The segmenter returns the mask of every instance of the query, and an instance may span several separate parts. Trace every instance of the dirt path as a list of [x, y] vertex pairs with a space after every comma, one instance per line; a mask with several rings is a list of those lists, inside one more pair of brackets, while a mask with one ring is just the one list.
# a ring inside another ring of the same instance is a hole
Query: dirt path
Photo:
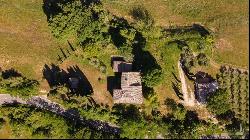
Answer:
[[183, 99], [183, 103], [188, 106], [194, 106], [195, 104], [195, 102], [194, 95], [191, 94], [195, 94], [191, 91], [191, 88], [188, 89], [192, 92], [190, 92], [190, 96], [189, 96], [187, 84], [185, 79], [185, 75], [182, 69], [180, 61], [178, 61], [178, 64], [179, 74], [181, 82], [181, 87], [184, 101]]

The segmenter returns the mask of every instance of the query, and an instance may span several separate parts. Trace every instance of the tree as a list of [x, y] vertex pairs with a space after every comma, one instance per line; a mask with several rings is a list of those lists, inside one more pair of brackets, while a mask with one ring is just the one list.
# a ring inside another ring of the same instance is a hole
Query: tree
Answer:
[[207, 57], [204, 53], [200, 53], [197, 57], [196, 59], [197, 59], [199, 65], [203, 65], [207, 66], [209, 62], [209, 61]]
[[162, 77], [162, 73], [163, 74], [161, 69], [154, 69], [146, 71], [143, 75], [143, 79], [142, 80], [145, 85], [149, 87], [153, 87], [161, 83], [163, 79]]
[[154, 23], [153, 17], [151, 15], [143, 6], [136, 6], [131, 9], [133, 10], [130, 10], [130, 15], [132, 15], [135, 20], [144, 27], [149, 28], [147, 27], [151, 27]]
[[147, 116], [151, 116], [153, 111], [157, 110], [157, 109], [159, 106], [160, 105], [156, 94], [154, 93], [149, 93], [149, 96], [148, 94], [146, 98], [145, 96], [144, 105], [145, 112]]
[[133, 49], [131, 45], [130, 47], [128, 44], [124, 44], [120, 47], [119, 48], [119, 53], [124, 57], [125, 61], [130, 62], [132, 62], [134, 58], [134, 56], [132, 52]]
[[190, 72], [192, 67], [195, 66], [196, 66], [196, 58], [195, 58], [191, 49], [185, 46], [185, 47], [182, 48], [181, 59], [181, 61], [185, 69], [186, 69]]
[[106, 43], [110, 41], [110, 36], [108, 35], [108, 31], [109, 27], [107, 25], [108, 21], [109, 23], [108, 13], [101, 8], [101, 6], [94, 4], [87, 6], [79, 0], [75, 0], [77, 1], [72, 1], [64, 3], [58, 4], [58, 6], [61, 10], [60, 12], [55, 15], [50, 17], [48, 21], [53, 34], [55, 37], [61, 40], [65, 40], [72, 36], [76, 38], [80, 44], [100, 42]]
[[37, 94], [37, 87], [39, 83], [35, 80], [32, 80], [25, 77], [20, 74], [16, 75], [17, 74], [13, 74], [13, 70], [10, 69], [3, 72], [0, 79], [0, 89], [2, 89], [2, 92], [5, 92], [15, 96], [19, 96], [25, 98], [29, 97], [33, 95]]
[[210, 111], [218, 115], [222, 114], [226, 112], [231, 109], [230, 102], [229, 103], [230, 99], [229, 100], [230, 95], [224, 90], [220, 89], [215, 92], [215, 93], [210, 95], [209, 97], [208, 95], [208, 102], [207, 106]]
[[143, 118], [139, 120], [126, 120], [122, 121], [121, 125], [122, 129], [121, 138], [138, 139], [145, 139], [147, 137], [153, 139], [151, 138], [156, 138], [157, 134], [163, 132], [163, 127], [158, 124], [152, 121], [150, 122], [147, 121]]
[[165, 101], [165, 105], [171, 110], [171, 114], [173, 117], [173, 119], [178, 120], [179, 120], [183, 121], [186, 117], [187, 110], [186, 110], [182, 104], [178, 104], [172, 99], [167, 98]]

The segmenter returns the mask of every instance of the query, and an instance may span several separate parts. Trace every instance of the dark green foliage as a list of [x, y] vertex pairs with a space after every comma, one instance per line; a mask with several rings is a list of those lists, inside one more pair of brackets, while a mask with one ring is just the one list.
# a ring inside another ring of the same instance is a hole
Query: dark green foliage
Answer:
[[66, 138], [74, 138], [81, 139], [83, 138], [88, 139], [93, 138], [102, 139], [117, 138], [117, 136], [110, 134], [105, 133], [90, 129], [90, 128], [81, 124], [67, 120], [62, 117], [50, 112], [22, 105], [16, 105], [12, 106], [4, 106], [0, 108], [1, 114], [8, 119], [9, 119], [10, 126], [12, 131], [12, 136], [15, 138], [55, 138], [59, 139]]
[[204, 53], [200, 53], [197, 57], [197, 60], [199, 65], [203, 65], [207, 66], [209, 62], [208, 58], [207, 57]]
[[230, 110], [229, 95], [225, 90], [220, 89], [213, 94], [208, 97], [208, 102], [207, 106], [210, 111], [218, 115], [222, 114], [228, 111], [229, 110]]
[[94, 106], [90, 107], [92, 106], [85, 105], [87, 106], [84, 106], [80, 108], [78, 108], [78, 110], [81, 116], [87, 119], [98, 120], [100, 120], [105, 122], [109, 122], [113, 124], [117, 124], [118, 123], [117, 120], [118, 119], [117, 116], [113, 115], [109, 109], [104, 107]]
[[133, 50], [134, 57], [133, 66], [137, 71], [141, 71], [142, 75], [142, 82], [143, 82], [145, 86], [149, 87], [153, 87], [158, 85], [162, 82], [163, 78], [163, 72], [160, 66], [157, 62], [156, 60], [149, 51], [146, 51], [141, 48], [144, 46], [136, 46]]
[[140, 31], [143, 35], [144, 36], [148, 38], [155, 38], [157, 36], [157, 32], [159, 28], [156, 28], [154, 25], [154, 20], [152, 16], [148, 11], [147, 9], [146, 9], [142, 6], [137, 6], [133, 7], [130, 11], [130, 14], [135, 20], [134, 26]]
[[120, 34], [125, 38], [126, 38], [126, 43], [132, 45], [133, 42], [136, 34], [136, 30], [132, 28], [128, 28], [128, 29], [125, 28], [120, 30]]
[[167, 126], [167, 138], [178, 139], [186, 139], [188, 138], [193, 139], [197, 139], [201, 137], [202, 135], [206, 135], [212, 133], [212, 134], [217, 133], [221, 131], [221, 129], [217, 128], [214, 124], [210, 123], [204, 121], [199, 119], [197, 113], [193, 111], [187, 110], [180, 104], [178, 104], [172, 99], [168, 99], [165, 101], [165, 105], [172, 111], [168, 115], [163, 118], [163, 122], [162, 123]]
[[[212, 48], [213, 48], [214, 40], [213, 35], [202, 26], [200, 25], [194, 24], [191, 26], [174, 26], [163, 30], [163, 34], [158, 41], [159, 42], [164, 42], [164, 45], [161, 46], [161, 58], [163, 59], [163, 63], [164, 71], [165, 72], [169, 71], [171, 68], [173, 73], [177, 73], [177, 71], [176, 64], [179, 59], [179, 57], [181, 54], [181, 60], [182, 66], [184, 69], [185, 73], [189, 74], [196, 73], [196, 71], [194, 71], [197, 65], [198, 66], [208, 66], [203, 64], [209, 64], [209, 61], [205, 61], [208, 60], [209, 56], [211, 56]], [[205, 54], [199, 57], [200, 60], [198, 64], [197, 56], [195, 56], [200, 54]], [[169, 78], [171, 75], [171, 71], [168, 75]], [[182, 52], [180, 53], [180, 49]], [[169, 62], [172, 61], [174, 62]]]
[[122, 123], [122, 131], [121, 136], [122, 138], [137, 139], [143, 139], [148, 137], [149, 138], [156, 138], [157, 134], [161, 132], [163, 129], [160, 125], [154, 122], [147, 122], [147, 121], [143, 119], [141, 120], [136, 120], [138, 121], [131, 120], [127, 120], [123, 122]]
[[163, 78], [162, 77], [162, 71], [159, 69], [152, 69], [154, 70], [149, 70], [149, 71], [144, 74], [146, 75], [143, 75], [143, 77], [142, 82], [149, 87], [153, 87], [157, 85], [162, 82]]
[[31, 96], [37, 94], [37, 88], [38, 82], [35, 80], [31, 80], [27, 78], [22, 76], [22, 75], [17, 73], [13, 73], [13, 70], [10, 69], [10, 70], [3, 71], [1, 75], [0, 73], [0, 91], [2, 91], [4, 93], [8, 93], [15, 96], [18, 96], [26, 98]]
[[54, 36], [60, 39], [66, 39], [70, 37], [70, 36], [77, 37], [80, 44], [81, 43], [85, 44], [83, 43], [102, 41], [106, 42], [105, 41], [109, 42], [110, 37], [108, 36], [107, 31], [108, 33], [108, 28], [106, 24], [109, 20], [105, 12], [99, 8], [99, 5], [92, 4], [87, 7], [85, 2], [84, 3], [79, 0], [74, 0], [76, 1], [70, 1], [66, 3], [54, 3], [60, 10], [60, 12], [53, 16], [49, 18], [48, 22]]
[[56, 102], [61, 104], [68, 109], [77, 109], [77, 111], [83, 118], [95, 120], [100, 120], [105, 122], [109, 122], [113, 124], [116, 124], [117, 122], [117, 118], [116, 116], [111, 114], [109, 108], [100, 106], [95, 103], [92, 97], [86, 96], [78, 96], [73, 93], [70, 93], [68, 88], [64, 86], [60, 86], [55, 89], [56, 90], [51, 90], [48, 96], [49, 96], [50, 99]]
[[89, 102], [89, 97], [87, 96], [81, 96], [74, 94], [76, 93], [70, 92], [70, 91], [68, 87], [64, 85], [60, 86], [58, 86], [58, 87], [50, 91], [48, 95], [49, 99], [62, 105], [66, 108], [70, 109], [71, 108], [77, 108], [87, 104], [91, 104]]
[[249, 109], [248, 111], [249, 104], [249, 100], [248, 81], [248, 73], [247, 71], [243, 71], [238, 69], [225, 66], [223, 67], [221, 67], [220, 72], [217, 76], [217, 78], [219, 85], [227, 94], [229, 99], [230, 107], [235, 114], [236, 118], [240, 119], [241, 120], [245, 123], [248, 124], [249, 122], [248, 113], [249, 115]]
[[183, 47], [182, 50], [181, 56], [182, 64], [186, 69], [190, 71], [192, 67], [196, 66], [196, 58], [194, 56], [192, 51], [187, 47]]
[[144, 37], [148, 39], [148, 41], [151, 40], [156, 41], [163, 36], [163, 29], [161, 27], [153, 25], [155, 24], [154, 20], [152, 16], [146, 8], [142, 6], [134, 6], [130, 11], [130, 15], [135, 19], [135, 23], [132, 23], [132, 24]]
[[68, 132], [67, 132], [69, 127], [66, 121], [61, 117], [46, 111], [45, 112], [38, 109], [36, 109], [24, 106], [13, 106], [7, 107], [9, 106], [3, 106], [5, 107], [1, 107], [1, 112], [10, 120], [10, 124], [12, 131], [12, 135], [17, 138], [22, 136], [28, 138], [68, 138], [69, 136]]
[[170, 108], [171, 112], [171, 115], [173, 115], [174, 119], [181, 120], [181, 121], [185, 119], [185, 114], [186, 116], [187, 111], [182, 104], [178, 104], [172, 99], [166, 99], [165, 101], [165, 105]]
[[148, 120], [144, 117], [142, 113], [140, 113], [139, 108], [133, 105], [128, 105], [128, 106], [119, 104], [121, 105], [115, 105], [113, 108], [113, 115], [114, 113], [117, 117], [118, 115], [119, 125], [121, 126], [122, 130], [121, 134], [121, 138], [138, 138], [143, 139], [147, 137], [150, 138], [156, 138], [157, 134], [161, 134], [165, 133], [164, 130], [164, 126], [163, 126], [158, 122], [155, 120]]
[[148, 93], [144, 93], [147, 91], [144, 91], [143, 94], [144, 94], [144, 98], [145, 98], [143, 103], [144, 103], [143, 107], [144, 106], [145, 115], [150, 118], [154, 117], [153, 116], [153, 114], [156, 110], [157, 112], [157, 110], [160, 105], [160, 103], [156, 94], [155, 92], [154, 94], [154, 91]]
[[133, 18], [138, 22], [140, 23], [137, 23], [142, 25], [140, 26], [143, 26], [147, 28], [152, 26], [154, 23], [153, 17], [151, 15], [143, 6], [137, 6], [133, 7], [130, 11], [130, 16], [131, 14]]
[[172, 39], [170, 40], [179, 40], [184, 41], [190, 39], [200, 39], [201, 37], [200, 33], [197, 31], [187, 31], [183, 32], [178, 32], [173, 34], [171, 33], [169, 37]]
[[124, 56], [125, 61], [130, 62], [132, 62], [134, 58], [134, 54], [133, 56], [132, 51], [133, 50], [132, 46], [128, 46], [126, 43], [125, 45], [123, 45], [119, 48], [119, 52], [121, 56]]

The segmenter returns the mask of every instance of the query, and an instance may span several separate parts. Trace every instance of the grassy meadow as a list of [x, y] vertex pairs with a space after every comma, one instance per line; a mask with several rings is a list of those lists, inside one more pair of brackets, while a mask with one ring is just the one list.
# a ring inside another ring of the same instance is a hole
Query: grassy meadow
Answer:
[[[221, 64], [228, 64], [243, 68], [248, 68], [248, 62], [248, 0], [242, 0], [237, 1], [227, 0], [143, 0], [103, 0], [104, 7], [109, 10], [112, 14], [125, 18], [129, 22], [135, 21], [130, 14], [130, 10], [137, 5], [143, 5], [150, 13], [154, 19], [156, 25], [166, 27], [177, 25], [180, 26], [190, 25], [193, 23], [199, 23], [206, 26], [216, 33], [216, 47], [213, 52], [212, 58], [214, 62], [209, 67], [203, 68], [201, 66], [200, 70], [208, 72], [215, 76]], [[57, 41], [53, 36], [48, 26], [47, 18], [42, 9], [43, 1], [41, 0], [0, 0], [0, 66], [5, 69], [13, 67], [28, 77], [40, 81], [41, 89], [49, 89], [47, 82], [42, 79], [42, 70], [45, 64], [57, 63], [58, 55], [63, 56], [59, 48], [68, 48], [68, 44], [63, 44]], [[163, 103], [166, 97], [177, 98], [170, 82], [165, 82], [155, 89], [159, 96], [159, 100]], [[154, 44], [148, 47], [151, 54], [159, 61], [160, 54], [156, 53], [157, 48]], [[175, 63], [177, 68], [177, 61], [175, 55], [177, 50], [167, 50], [173, 51], [172, 55], [165, 59], [171, 63]], [[99, 83], [96, 78], [91, 77], [96, 68], [90, 68], [91, 75], [86, 75], [90, 80], [91, 84], [95, 85]], [[174, 71], [172, 67], [163, 69], [167, 70], [165, 77], [172, 77], [171, 71]], [[102, 91], [99, 86], [105, 88], [106, 80], [102, 75], [105, 82], [98, 86], [94, 90]], [[64, 65], [69, 66], [78, 62], [74, 60], [70, 64], [68, 60], [60, 66], [64, 67]], [[106, 66], [109, 63], [107, 58], [105, 62]], [[113, 72], [108, 69], [108, 75]], [[79, 64], [85, 67], [86, 65]], [[105, 97], [102, 101], [105, 101]]]
[[0, 63], [0, 67], [4, 67], [2, 68], [5, 69], [13, 67], [25, 75], [25, 76], [39, 80], [42, 75], [42, 69], [45, 63], [56, 63], [57, 56], [60, 52], [59, 47], [63, 47], [65, 45], [60, 45], [54, 38], [50, 32], [47, 23], [47, 18], [43, 11], [42, 6], [43, 0], [0, 0]]
[[[200, 53], [197, 45], [192, 45], [192, 38], [195, 44], [198, 39], [203, 40], [200, 36], [195, 39], [195, 33], [191, 34], [185, 34], [178, 36], [167, 35], [161, 38], [157, 38], [158, 29], [151, 25], [149, 30], [144, 29], [140, 31], [139, 24], [130, 24], [136, 21], [131, 15], [131, 10], [136, 6], [141, 6], [145, 8], [153, 18], [156, 26], [160, 26], [165, 28], [181, 26], [189, 26], [195, 23], [202, 25], [214, 32], [215, 38], [215, 47], [209, 50], [208, 56], [211, 60], [208, 66], [196, 66], [194, 71], [203, 71], [208, 73], [214, 77], [218, 74], [220, 66], [224, 64], [231, 65], [237, 68], [248, 69], [248, 44], [249, 26], [248, 17], [248, 0], [101, 0], [105, 8], [113, 15], [124, 18], [129, 22], [121, 21], [112, 21], [115, 23], [104, 24], [91, 19], [79, 20], [79, 23], [91, 23], [82, 21], [90, 21], [94, 23], [92, 26], [80, 24], [86, 31], [77, 30], [81, 36], [77, 38], [71, 37], [69, 41], [56, 39], [52, 33], [53, 29], [51, 25], [55, 25], [54, 32], [64, 20], [56, 19], [52, 20], [55, 24], [48, 25], [47, 17], [43, 10], [43, 2], [46, 0], [0, 0], [0, 68], [5, 69], [13, 68], [22, 73], [25, 77], [39, 81], [40, 96], [42, 94], [50, 95], [46, 93], [55, 87], [51, 86], [48, 79], [56, 79], [55, 73], [61, 75], [63, 70], [69, 72], [72, 67], [71, 73], [76, 74], [82, 73], [82, 77], [86, 78], [93, 90], [92, 97], [95, 103], [101, 106], [108, 105], [109, 107], [113, 106], [112, 96], [108, 90], [109, 79], [115, 76], [110, 63], [110, 56], [129, 53], [134, 55], [134, 64], [140, 70], [145, 70], [143, 76], [143, 71], [141, 71], [142, 79], [146, 77], [151, 83], [158, 74], [161, 83], [152, 86], [152, 95], [156, 94], [158, 99], [150, 98], [145, 98], [144, 103], [141, 107], [149, 112], [147, 117], [151, 117], [153, 105], [163, 114], [171, 113], [171, 109], [167, 108], [166, 99], [169, 98], [179, 102], [180, 98], [176, 90], [181, 88], [177, 63], [183, 51], [181, 47], [186, 45], [179, 45], [176, 41], [181, 41], [177, 37], [189, 38], [184, 41], [196, 54]], [[9, 138], [12, 131], [8, 125], [4, 125], [0, 130], [0, 138]], [[62, 95], [67, 95], [67, 92], [60, 95], [60, 99], [55, 96], [48, 96], [49, 99], [63, 105], [65, 103]], [[208, 111], [204, 108], [196, 108], [199, 117], [204, 118], [209, 117]], [[89, 38], [93, 38], [100, 34], [101, 41], [93, 41], [85, 46], [84, 41], [89, 41]], [[108, 33], [111, 39], [108, 43], [103, 45], [105, 35], [100, 33]], [[158, 70], [158, 64], [163, 73], [150, 75], [152, 70]], [[133, 51], [127, 50], [122, 54], [118, 47], [129, 48], [132, 50], [133, 45]], [[65, 22], [67, 26], [62, 26], [62, 32], [68, 26], [76, 24], [73, 22]], [[194, 91], [194, 82], [187, 79], [187, 83]], [[48, 73], [51, 72], [46, 81], [44, 69], [46, 64]], [[74, 13], [82, 13], [73, 11], [74, 19], [85, 17]], [[100, 32], [104, 25], [113, 30]], [[129, 123], [127, 130], [134, 130]], [[52, 70], [54, 65], [60, 70]], [[105, 67], [105, 72], [101, 71], [101, 66]], [[143, 127], [150, 126], [147, 121]], [[168, 134], [180, 134], [174, 131]], [[83, 15], [90, 11], [83, 11]], [[120, 41], [125, 46], [119, 45]], [[63, 84], [58, 82], [58, 87]], [[69, 103], [69, 108], [74, 105]], [[58, 58], [62, 58], [62, 64]], [[105, 114], [100, 114], [101, 117], [105, 116]], [[101, 15], [102, 11], [96, 15]], [[77, 40], [81, 43], [77, 45]], [[137, 40], [138, 46], [134, 41]]]

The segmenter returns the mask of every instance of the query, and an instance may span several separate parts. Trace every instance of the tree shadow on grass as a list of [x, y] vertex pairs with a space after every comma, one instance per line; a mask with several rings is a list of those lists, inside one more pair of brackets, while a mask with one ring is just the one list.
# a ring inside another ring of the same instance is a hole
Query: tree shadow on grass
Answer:
[[62, 13], [63, 12], [61, 7], [58, 5], [63, 4], [65, 4], [69, 2], [73, 2], [75, 0], [43, 0], [43, 7], [42, 5], [43, 10], [47, 17], [47, 21], [49, 21], [50, 18], [52, 18], [60, 13]]
[[171, 72], [174, 78], [177, 82], [181, 82], [177, 77], [175, 73], [173, 72]]
[[180, 90], [174, 82], [170, 82], [172, 83], [172, 87], [174, 90], [176, 94], [179, 98], [179, 99], [183, 100], [183, 96], [182, 98], [183, 95], [180, 91]]
[[187, 125], [185, 126], [191, 126], [197, 124], [195, 123], [199, 123], [199, 121], [200, 121], [198, 117], [198, 113], [194, 111], [187, 110], [187, 112], [185, 116], [186, 116], [185, 122], [183, 122]]
[[93, 93], [93, 89], [90, 83], [87, 78], [84, 74], [80, 69], [78, 66], [72, 66], [68, 68], [67, 69], [68, 73], [68, 77], [74, 77], [79, 79], [79, 84], [78, 88], [76, 92], [81, 93], [87, 94], [88, 95], [92, 93]]
[[[61, 13], [63, 13], [63, 9], [61, 8], [64, 7], [59, 5], [66, 5], [68, 3], [72, 3], [76, 0], [43, 0], [43, 3], [42, 8], [44, 12], [47, 17], [47, 20], [48, 22], [50, 18], [52, 18], [57, 15]], [[101, 3], [100, 0], [80, 0], [80, 1], [83, 7], [84, 6], [88, 7], [92, 4], [99, 4]]]
[[125, 29], [132, 28], [127, 21], [128, 20], [123, 19], [125, 18], [119, 18], [121, 17], [114, 16], [114, 17], [111, 21], [111, 25], [112, 25], [114, 26], [110, 26], [109, 30], [108, 31], [111, 36], [111, 39], [114, 44], [117, 48], [121, 47], [122, 45], [126, 43], [126, 38], [125, 38], [120, 34], [120, 30]]
[[187, 32], [198, 32], [201, 36], [205, 36], [210, 34], [210, 32], [203, 26], [199, 24], [194, 24], [190, 26], [178, 26], [174, 28], [171, 28], [165, 29], [165, 31], [170, 32], [172, 34], [189, 33]]
[[[54, 64], [51, 64], [51, 66], [48, 66], [46, 63], [43, 69], [43, 75], [46, 80], [51, 88], [54, 88], [61, 85], [66, 85], [72, 92], [73, 90], [75, 94], [83, 96], [84, 95], [88, 95], [92, 93], [93, 93], [93, 89], [90, 83], [84, 74], [80, 69], [78, 66], [71, 66], [67, 68], [67, 71], [64, 70], [59, 68], [60, 67]], [[77, 78], [78, 80], [77, 89], [72, 90], [72, 86], [69, 81], [69, 78]]]
[[174, 99], [168, 98], [164, 101], [164, 104], [172, 109], [175, 109], [177, 105], [177, 104]]
[[141, 113], [139, 111], [138, 107], [135, 105], [129, 104], [131, 105], [121, 104], [115, 104], [112, 108], [113, 112], [112, 113], [126, 120], [139, 120], [141, 117]]
[[62, 85], [65, 83], [66, 83], [68, 76], [67, 78], [67, 73], [66, 71], [59, 68], [60, 67], [54, 64], [50, 64], [52, 65], [50, 66], [46, 64], [45, 63], [43, 70], [43, 76], [47, 81], [50, 87], [52, 88], [57, 86]]
[[22, 77], [21, 73], [20, 73], [16, 70], [12, 68], [4, 71], [2, 71], [2, 75], [3, 79], [7, 79], [13, 77]]
[[137, 43], [134, 44], [133, 49], [134, 58], [133, 65], [133, 69], [135, 69], [137, 71], [141, 71], [142, 73], [143, 74], [150, 70], [155, 69], [161, 69], [160, 65], [157, 63], [156, 59], [152, 56], [150, 52], [148, 51], [143, 50], [146, 44], [146, 40], [142, 35], [141, 33], [137, 32], [135, 38], [135, 39]]

